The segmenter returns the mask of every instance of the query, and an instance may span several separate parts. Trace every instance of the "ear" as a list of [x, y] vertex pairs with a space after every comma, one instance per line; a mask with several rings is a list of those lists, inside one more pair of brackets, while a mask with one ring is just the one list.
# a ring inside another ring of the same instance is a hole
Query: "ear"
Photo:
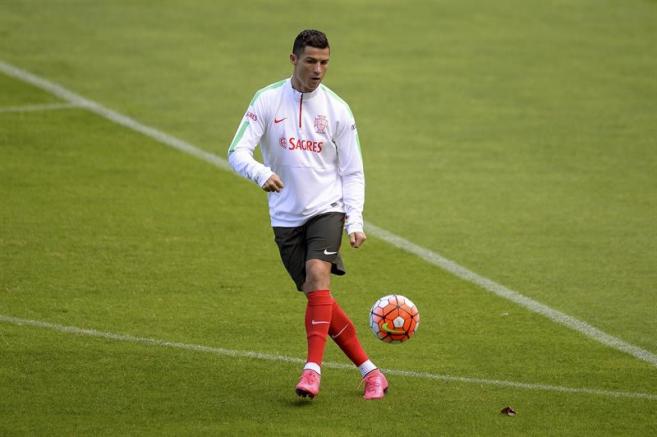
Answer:
[[296, 55], [293, 53], [291, 53], [289, 57], [290, 58], [290, 62], [294, 65], [296, 65], [298, 60]]

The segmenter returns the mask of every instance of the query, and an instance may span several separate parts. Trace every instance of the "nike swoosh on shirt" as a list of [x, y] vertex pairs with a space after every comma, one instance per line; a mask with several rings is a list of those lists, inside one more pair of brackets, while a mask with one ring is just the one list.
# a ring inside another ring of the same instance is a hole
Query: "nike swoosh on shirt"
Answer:
[[328, 321], [319, 321], [311, 320], [311, 324], [313, 325], [322, 324], [330, 324], [330, 322]]
[[274, 121], [274, 123], [277, 124], [285, 120], [286, 120], [287, 117], [279, 119], [275, 118]]
[[328, 252], [325, 248], [324, 253], [326, 255], [332, 255], [337, 253], [337, 251], [335, 252]]

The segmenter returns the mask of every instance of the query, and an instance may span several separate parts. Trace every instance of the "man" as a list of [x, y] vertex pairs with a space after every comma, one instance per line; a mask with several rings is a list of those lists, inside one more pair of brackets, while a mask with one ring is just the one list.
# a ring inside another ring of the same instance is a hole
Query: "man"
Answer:
[[[330, 293], [330, 274], [344, 275], [345, 271], [339, 252], [343, 226], [353, 248], [359, 248], [367, 238], [363, 231], [364, 179], [362, 160], [354, 118], [347, 104], [321, 83], [328, 67], [330, 48], [325, 34], [316, 30], [304, 30], [295, 39], [290, 59], [293, 66], [293, 77], [275, 83], [258, 91], [253, 98], [229, 148], [228, 160], [234, 170], [259, 185], [268, 195], [271, 222], [282, 260], [297, 289], [304, 292], [307, 298], [305, 323], [308, 346], [307, 361], [295, 392], [300, 396], [314, 398], [319, 392], [322, 359], [328, 334], [360, 370], [365, 386], [364, 399], [381, 399], [389, 387], [385, 376], [369, 359], [361, 346], [352, 323]], [[264, 164], [253, 159], [253, 151], [260, 143]]]

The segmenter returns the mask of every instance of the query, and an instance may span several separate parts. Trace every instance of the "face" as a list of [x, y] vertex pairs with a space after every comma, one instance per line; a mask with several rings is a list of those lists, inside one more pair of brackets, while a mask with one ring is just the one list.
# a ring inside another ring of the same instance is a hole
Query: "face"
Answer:
[[302, 92], [312, 92], [319, 86], [327, 71], [330, 54], [330, 48], [321, 49], [309, 46], [306, 46], [298, 58], [294, 53], [290, 55], [290, 61], [294, 66], [293, 77], [292, 79], [294, 88]]

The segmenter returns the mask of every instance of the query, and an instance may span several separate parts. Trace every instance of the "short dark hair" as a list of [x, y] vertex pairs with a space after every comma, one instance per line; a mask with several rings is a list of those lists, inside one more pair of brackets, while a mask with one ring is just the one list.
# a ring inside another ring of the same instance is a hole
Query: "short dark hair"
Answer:
[[326, 36], [323, 32], [316, 30], [311, 29], [307, 29], [300, 32], [295, 39], [292, 52], [298, 57], [304, 50], [306, 46], [309, 46], [321, 49], [329, 48], [329, 44], [328, 40]]

